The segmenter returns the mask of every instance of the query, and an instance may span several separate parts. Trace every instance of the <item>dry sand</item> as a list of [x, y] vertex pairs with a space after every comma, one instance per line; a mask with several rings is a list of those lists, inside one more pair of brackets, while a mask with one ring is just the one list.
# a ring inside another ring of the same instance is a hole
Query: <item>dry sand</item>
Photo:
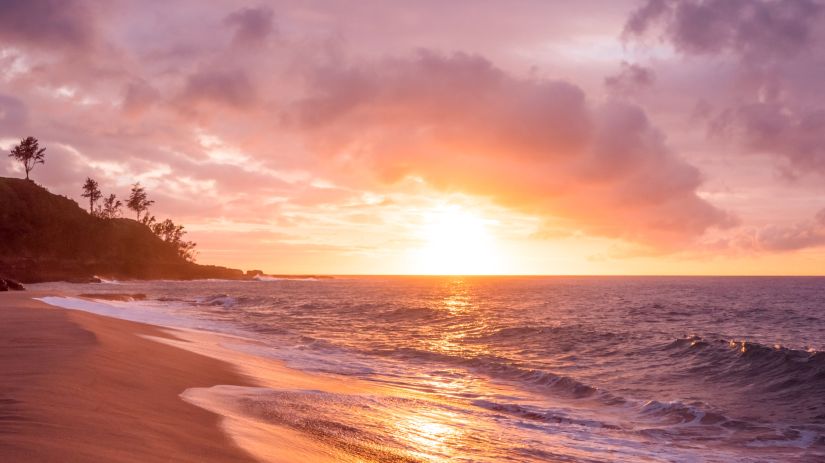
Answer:
[[74, 311], [56, 309], [31, 299], [39, 294], [26, 293], [0, 293], [0, 462], [250, 462], [255, 460], [221, 431], [218, 416], [181, 400], [180, 395], [186, 388], [219, 385], [252, 385], [252, 381], [224, 362], [143, 337], [171, 338], [169, 332], [156, 327]]

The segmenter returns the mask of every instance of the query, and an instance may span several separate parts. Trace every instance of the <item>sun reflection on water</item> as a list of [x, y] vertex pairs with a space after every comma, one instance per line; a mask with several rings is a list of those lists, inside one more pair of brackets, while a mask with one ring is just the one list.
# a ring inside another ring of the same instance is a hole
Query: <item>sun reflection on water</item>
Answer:
[[448, 311], [452, 315], [459, 315], [470, 310], [471, 306], [469, 292], [462, 280], [459, 280], [451, 286], [452, 291], [443, 299], [442, 308]]
[[487, 320], [477, 309], [477, 304], [468, 284], [464, 279], [456, 277], [444, 283], [444, 294], [439, 296], [438, 303], [433, 306], [433, 310], [447, 311], [455, 322], [449, 326], [435, 326], [425, 329], [425, 346], [423, 346], [427, 351], [469, 358], [490, 353], [482, 345], [465, 343], [465, 338], [481, 333], [487, 326]]
[[455, 446], [464, 439], [463, 420], [459, 414], [443, 409], [418, 409], [413, 413], [402, 417], [394, 423], [394, 429], [398, 438], [406, 443], [416, 457], [429, 461], [442, 461], [455, 456]]

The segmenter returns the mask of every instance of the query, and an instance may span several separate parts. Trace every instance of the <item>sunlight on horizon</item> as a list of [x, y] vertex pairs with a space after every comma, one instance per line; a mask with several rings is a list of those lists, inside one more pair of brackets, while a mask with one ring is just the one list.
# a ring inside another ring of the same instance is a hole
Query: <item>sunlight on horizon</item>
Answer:
[[500, 244], [489, 228], [495, 222], [479, 216], [458, 206], [452, 205], [432, 211], [425, 215], [425, 222], [417, 234], [423, 245], [412, 251], [411, 265], [414, 273], [433, 275], [482, 275], [499, 274], [503, 272]]

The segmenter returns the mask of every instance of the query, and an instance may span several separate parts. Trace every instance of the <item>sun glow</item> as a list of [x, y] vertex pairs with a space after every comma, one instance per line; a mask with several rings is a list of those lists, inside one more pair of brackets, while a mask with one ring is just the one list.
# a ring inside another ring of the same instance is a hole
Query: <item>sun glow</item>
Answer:
[[501, 273], [500, 261], [496, 247], [496, 241], [489, 228], [494, 222], [480, 217], [457, 206], [451, 206], [428, 213], [425, 217], [425, 222], [418, 235], [424, 244], [413, 252], [414, 273], [454, 275], [492, 274]]

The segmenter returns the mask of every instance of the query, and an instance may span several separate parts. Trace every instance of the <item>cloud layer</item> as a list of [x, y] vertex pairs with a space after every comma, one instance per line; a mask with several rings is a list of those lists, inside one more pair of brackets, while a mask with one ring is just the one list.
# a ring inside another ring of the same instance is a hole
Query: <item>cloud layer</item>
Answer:
[[722, 127], [750, 152], [774, 155], [783, 162], [783, 169], [791, 173], [816, 172], [825, 175], [825, 136], [823, 132], [825, 117], [825, 98], [814, 76], [821, 75], [825, 61], [825, 5], [813, 0], [690, 0], [684, 1], [648, 0], [629, 17], [624, 28], [624, 37], [631, 39], [656, 35], [684, 55], [733, 60], [736, 71], [734, 78], [739, 89], [730, 92], [713, 123], [717, 129]]
[[[719, 184], [735, 192], [745, 174], [705, 168], [765, 156], [790, 179], [825, 173], [825, 99], [815, 74], [823, 65], [825, 11], [817, 1], [649, 0], [563, 6], [531, 1], [512, 6], [506, 22], [496, 6], [458, 2], [446, 5], [399, 2], [391, 7], [378, 1], [355, 8], [348, 2], [195, 2], [107, 2], [0, 1], [0, 139], [4, 146], [26, 135], [37, 135], [49, 148], [50, 157], [34, 178], [59, 192], [76, 195], [78, 179], [93, 175], [107, 189], [120, 193], [138, 179], [150, 187], [163, 214], [172, 215], [200, 230], [208, 242], [232, 241], [233, 232], [264, 237], [270, 247], [296, 254], [326, 249], [379, 252], [378, 236], [406, 232], [398, 225], [430, 205], [459, 198], [486, 210], [506, 211], [534, 227], [518, 231], [521, 237], [581, 237], [606, 247], [633, 248], [632, 255], [673, 255], [699, 249], [711, 238], [733, 244], [745, 229], [758, 229], [754, 251], [771, 252], [823, 245], [818, 219], [810, 219], [822, 206], [810, 201], [787, 217], [751, 214], [757, 200], [737, 202], [717, 193]], [[699, 111], [701, 125], [714, 128], [702, 139], [690, 138]], [[0, 173], [15, 174], [14, 166], [0, 163]], [[699, 77], [684, 85], [674, 75]], [[471, 25], [458, 20], [473, 11]]]
[[695, 195], [702, 180], [700, 172], [667, 149], [663, 134], [652, 125], [641, 108], [624, 102], [589, 103], [581, 88], [564, 81], [513, 77], [480, 56], [461, 54], [444, 55], [424, 50], [407, 59], [394, 58], [345, 69], [318, 69], [309, 83], [315, 93], [297, 103], [299, 125], [315, 142], [315, 149], [335, 162], [358, 169], [369, 168], [387, 182], [410, 176], [421, 178], [442, 190], [464, 192], [488, 197], [507, 206], [566, 221], [588, 233], [663, 246], [672, 245], [700, 235], [709, 227], [724, 227], [734, 224], [732, 217]]

